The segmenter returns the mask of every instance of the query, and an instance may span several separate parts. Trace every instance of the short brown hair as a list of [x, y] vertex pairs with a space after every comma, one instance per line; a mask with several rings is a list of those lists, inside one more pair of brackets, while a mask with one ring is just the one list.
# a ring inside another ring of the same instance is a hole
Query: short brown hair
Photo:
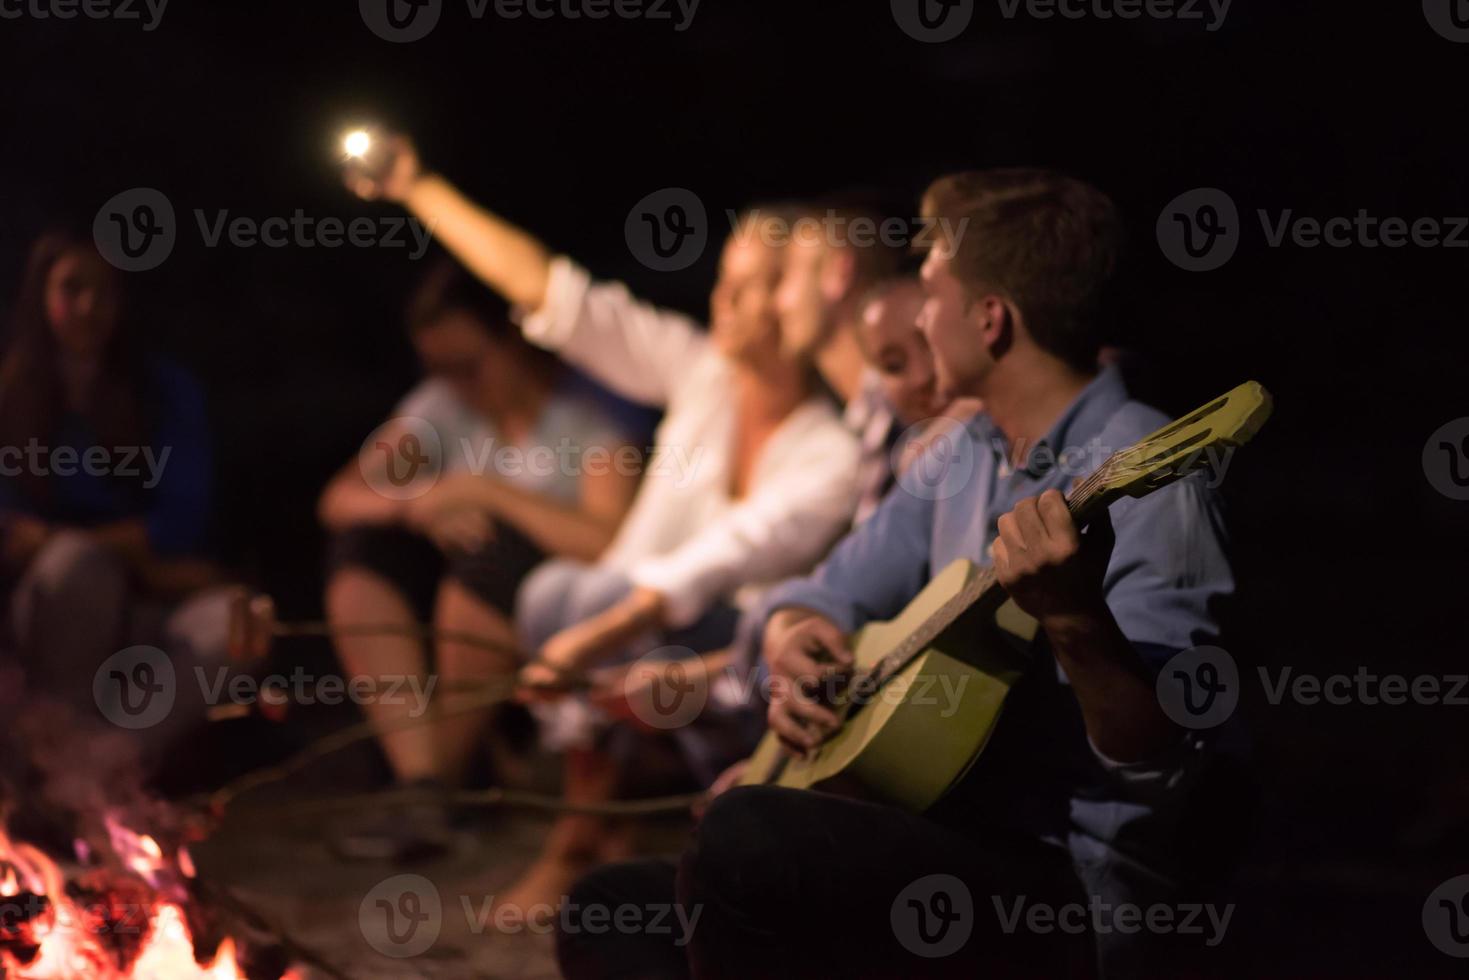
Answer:
[[[846, 229], [826, 243], [832, 247], [849, 249], [853, 255], [854, 289], [860, 294], [886, 279], [901, 275], [914, 264], [909, 243], [911, 239], [911, 219], [900, 218], [882, 195], [872, 191], [850, 190], [810, 199], [800, 207], [796, 220], [807, 219], [835, 223], [836, 227]], [[886, 226], [895, 221], [902, 230], [896, 237], [889, 236]], [[859, 238], [858, 228], [866, 228]]]
[[939, 178], [926, 191], [923, 201], [924, 218], [939, 220], [938, 237], [952, 252], [952, 271], [971, 294], [987, 289], [1000, 291], [1019, 308], [1030, 334], [1039, 346], [1075, 367], [1093, 370], [1100, 345], [1097, 317], [1106, 288], [1116, 270], [1123, 237], [1120, 215], [1110, 198], [1089, 184], [1055, 172], [1030, 167], [956, 173]]

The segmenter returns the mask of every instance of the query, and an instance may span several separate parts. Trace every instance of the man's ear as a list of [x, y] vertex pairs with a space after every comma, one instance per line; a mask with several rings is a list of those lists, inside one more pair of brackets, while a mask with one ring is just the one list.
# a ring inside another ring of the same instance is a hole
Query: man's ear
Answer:
[[971, 308], [971, 316], [980, 330], [985, 345], [995, 357], [1013, 343], [1015, 324], [1015, 311], [1009, 302], [1002, 296], [996, 293], [985, 293], [978, 296]]
[[821, 275], [820, 286], [823, 298], [829, 304], [834, 304], [846, 298], [855, 286], [857, 268], [856, 257], [851, 248], [831, 248], [824, 260]]

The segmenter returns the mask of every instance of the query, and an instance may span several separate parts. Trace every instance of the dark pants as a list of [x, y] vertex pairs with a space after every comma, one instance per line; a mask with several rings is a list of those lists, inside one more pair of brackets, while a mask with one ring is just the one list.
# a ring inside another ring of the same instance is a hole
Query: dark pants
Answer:
[[391, 582], [402, 594], [421, 620], [431, 619], [435, 598], [443, 577], [452, 578], [478, 598], [508, 617], [514, 616], [517, 591], [520, 585], [546, 557], [537, 544], [513, 526], [497, 522], [493, 538], [480, 552], [446, 555], [425, 536], [396, 525], [359, 525], [342, 530], [330, 540], [326, 560], [328, 575], [349, 566], [366, 569]]
[[895, 978], [922, 977], [1091, 977], [1095, 971], [1094, 942], [1075, 915], [1062, 919], [1071, 932], [1057, 924], [1056, 912], [1087, 903], [1066, 852], [1028, 838], [1000, 834], [961, 836], [904, 811], [817, 793], [756, 787], [732, 790], [710, 807], [681, 861], [644, 861], [608, 866], [586, 876], [571, 890], [556, 946], [561, 969], [568, 980], [625, 980], [806, 977]]

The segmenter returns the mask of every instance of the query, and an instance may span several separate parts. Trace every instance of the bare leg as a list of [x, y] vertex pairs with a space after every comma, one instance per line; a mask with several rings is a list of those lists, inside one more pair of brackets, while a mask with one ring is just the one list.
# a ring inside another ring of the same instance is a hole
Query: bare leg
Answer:
[[[560, 816], [552, 826], [541, 853], [527, 871], [501, 895], [499, 905], [520, 909], [526, 915], [537, 906], [558, 907], [576, 880], [587, 871], [603, 862], [623, 859], [631, 854], [632, 826], [625, 820], [615, 820], [593, 815], [569, 813]], [[601, 803], [613, 799], [619, 782], [616, 764], [609, 754], [593, 749], [573, 749], [566, 752], [564, 766], [564, 797], [570, 803]]]
[[[438, 646], [438, 671], [443, 691], [434, 701], [442, 709], [452, 709], [469, 695], [456, 691], [455, 687], [507, 677], [519, 666], [512, 656], [476, 646], [442, 639]], [[514, 647], [516, 640], [514, 629], [505, 616], [452, 579], [446, 579], [438, 591], [434, 624], [441, 630], [470, 633], [490, 641]], [[470, 760], [485, 731], [493, 710], [488, 708], [452, 715], [432, 725], [436, 754], [436, 775], [446, 783], [457, 784], [462, 782]]]
[[[326, 587], [326, 608], [332, 625], [386, 625], [406, 628], [415, 622], [414, 612], [403, 595], [385, 579], [369, 571], [347, 566], [332, 575]], [[362, 706], [369, 720], [380, 729], [380, 741], [397, 780], [406, 783], [438, 776], [433, 733], [424, 725], [410, 725], [391, 732], [383, 730], [410, 722], [412, 706], [408, 699], [392, 699], [400, 703], [384, 703], [375, 699]], [[337, 652], [348, 675], [380, 678], [386, 676], [425, 676], [427, 656], [422, 643], [410, 636], [341, 636], [336, 639]]]

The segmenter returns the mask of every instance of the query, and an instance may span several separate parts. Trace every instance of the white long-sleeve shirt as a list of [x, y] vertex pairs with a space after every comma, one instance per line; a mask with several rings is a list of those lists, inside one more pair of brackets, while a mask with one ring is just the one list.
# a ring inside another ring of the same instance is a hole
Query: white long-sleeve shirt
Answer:
[[564, 256], [553, 260], [545, 305], [522, 318], [522, 329], [529, 340], [548, 348], [628, 398], [665, 408], [654, 451], [631, 510], [600, 563], [627, 571], [633, 583], [663, 594], [670, 628], [690, 626], [721, 596], [747, 607], [766, 586], [809, 569], [849, 525], [856, 504], [859, 446], [828, 400], [814, 395], [786, 417], [762, 448], [746, 496], [735, 500], [730, 493], [735, 420], [734, 366], [713, 347], [707, 333], [683, 315], [639, 301], [620, 283], [594, 283], [587, 272]]

